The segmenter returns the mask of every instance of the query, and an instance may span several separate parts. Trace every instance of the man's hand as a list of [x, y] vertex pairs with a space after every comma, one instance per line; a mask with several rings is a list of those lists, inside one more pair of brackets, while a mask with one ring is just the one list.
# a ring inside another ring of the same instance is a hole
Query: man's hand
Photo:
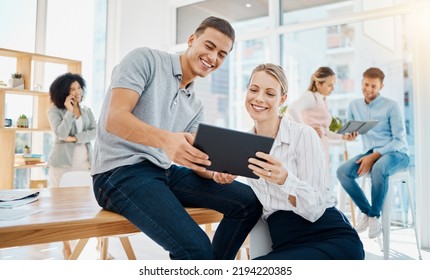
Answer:
[[357, 172], [358, 176], [360, 177], [369, 173], [374, 164], [381, 156], [382, 155], [378, 152], [376, 152], [369, 155], [363, 157], [356, 161], [357, 164], [360, 164], [360, 166]]
[[208, 159], [208, 155], [194, 147], [192, 145], [194, 141], [194, 137], [189, 133], [168, 133], [166, 138], [165, 136], [163, 140], [162, 148], [166, 153], [169, 158], [174, 162], [178, 164], [200, 172], [205, 172], [207, 168], [205, 168], [200, 165], [208, 166], [212, 163]]

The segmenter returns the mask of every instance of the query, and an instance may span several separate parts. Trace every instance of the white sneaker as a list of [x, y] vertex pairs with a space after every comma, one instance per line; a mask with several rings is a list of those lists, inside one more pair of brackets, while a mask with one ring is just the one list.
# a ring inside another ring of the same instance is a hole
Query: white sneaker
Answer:
[[369, 218], [366, 214], [362, 213], [361, 213], [358, 220], [357, 227], [356, 225], [355, 230], [359, 233], [363, 232], [368, 228], [369, 224]]
[[379, 218], [375, 217], [371, 217], [369, 220], [369, 237], [370, 239], [375, 238], [380, 236], [382, 232], [382, 228], [380, 222], [379, 223]]

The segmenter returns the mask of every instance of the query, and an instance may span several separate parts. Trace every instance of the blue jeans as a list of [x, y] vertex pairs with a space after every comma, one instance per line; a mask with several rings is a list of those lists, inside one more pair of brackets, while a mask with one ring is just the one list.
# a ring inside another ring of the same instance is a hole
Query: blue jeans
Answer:
[[363, 156], [370, 155], [372, 151], [369, 152], [355, 156], [342, 164], [337, 171], [337, 176], [342, 186], [362, 212], [370, 217], [379, 217], [388, 189], [388, 182], [389, 176], [407, 167], [410, 160], [408, 155], [398, 152], [392, 152], [385, 154], [376, 161], [370, 171], [369, 174], [371, 178], [371, 205], [369, 202], [360, 186], [356, 183], [356, 178], [358, 178], [357, 172], [360, 165], [355, 162]]
[[[256, 223], [261, 215], [262, 207], [252, 190], [249, 186], [236, 181], [231, 184], [220, 185], [209, 179], [202, 178], [187, 168], [173, 165], [168, 169], [163, 169], [147, 161], [138, 164], [119, 167], [104, 173], [94, 175], [93, 179], [95, 196], [100, 206], [106, 209], [123, 215], [144, 233], [170, 253], [171, 259], [233, 259], [250, 231]], [[214, 209], [224, 214], [211, 243], [207, 235], [195, 221], [189, 215], [183, 207], [200, 207]]]

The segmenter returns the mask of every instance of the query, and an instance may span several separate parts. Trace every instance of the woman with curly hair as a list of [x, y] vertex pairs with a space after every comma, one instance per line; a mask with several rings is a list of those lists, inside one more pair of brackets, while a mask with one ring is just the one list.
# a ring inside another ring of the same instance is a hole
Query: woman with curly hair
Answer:
[[[58, 187], [63, 174], [70, 171], [90, 171], [93, 151], [91, 141], [95, 139], [96, 133], [96, 122], [93, 114], [90, 108], [81, 104], [85, 91], [86, 81], [78, 74], [66, 73], [56, 78], [50, 87], [50, 98], [53, 106], [48, 109], [48, 118], [51, 127], [55, 135], [55, 141], [48, 160], [48, 169], [50, 182], [50, 186], [54, 187]], [[70, 256], [71, 250], [69, 242], [65, 240], [63, 251], [66, 260]]]

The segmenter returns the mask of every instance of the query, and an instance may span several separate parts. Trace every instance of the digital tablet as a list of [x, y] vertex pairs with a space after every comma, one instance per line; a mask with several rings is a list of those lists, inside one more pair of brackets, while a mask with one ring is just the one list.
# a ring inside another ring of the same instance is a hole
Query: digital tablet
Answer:
[[196, 136], [194, 142], [194, 146], [208, 155], [211, 162], [211, 166], [206, 167], [208, 170], [227, 173], [234, 175], [242, 176], [252, 178], [259, 178], [248, 167], [248, 159], [255, 156], [256, 152], [260, 151], [269, 154], [274, 141], [275, 139], [254, 134], [219, 127], [205, 124], [199, 124]]
[[366, 133], [376, 125], [379, 121], [373, 120], [369, 121], [348, 121], [337, 133], [343, 134], [348, 133], [358, 132], [360, 134], [364, 134]]

